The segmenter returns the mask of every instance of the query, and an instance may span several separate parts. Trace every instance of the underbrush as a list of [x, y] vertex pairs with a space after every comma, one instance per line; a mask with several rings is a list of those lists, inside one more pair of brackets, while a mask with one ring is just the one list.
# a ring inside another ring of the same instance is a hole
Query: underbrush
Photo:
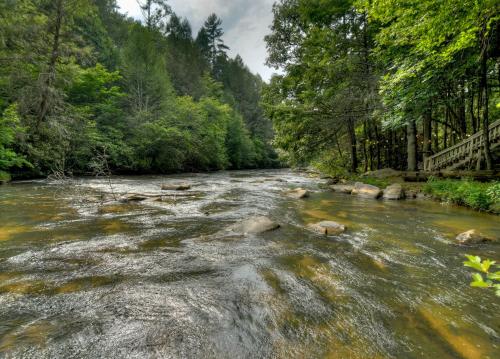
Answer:
[[5, 182], [9, 182], [11, 179], [11, 177], [9, 173], [5, 172], [0, 170], [0, 184]]
[[424, 192], [439, 200], [469, 207], [476, 210], [500, 213], [500, 182], [496, 181], [483, 183], [467, 179], [459, 180], [445, 180], [430, 178], [423, 188]]

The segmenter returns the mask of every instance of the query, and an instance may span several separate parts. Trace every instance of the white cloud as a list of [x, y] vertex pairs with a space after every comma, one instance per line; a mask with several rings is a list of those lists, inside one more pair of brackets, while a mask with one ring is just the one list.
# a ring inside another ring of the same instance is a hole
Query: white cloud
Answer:
[[[234, 57], [237, 53], [241, 56], [252, 72], [260, 74], [266, 81], [271, 77], [273, 70], [265, 66], [266, 50], [264, 36], [269, 33], [269, 26], [272, 21], [272, 5], [275, 0], [170, 0], [169, 2], [175, 12], [180, 16], [188, 18], [193, 28], [195, 35], [206, 19], [212, 13], [216, 13], [222, 20], [225, 33], [224, 38], [225, 42], [230, 48], [230, 56]], [[118, 0], [121, 11], [139, 20], [141, 16], [136, 0]]]

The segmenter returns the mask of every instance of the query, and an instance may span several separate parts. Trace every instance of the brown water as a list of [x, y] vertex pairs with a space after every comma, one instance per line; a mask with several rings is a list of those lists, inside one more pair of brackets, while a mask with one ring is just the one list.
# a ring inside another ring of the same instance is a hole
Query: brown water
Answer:
[[[488, 235], [500, 237], [500, 218], [438, 203], [415, 201], [391, 202], [364, 200], [319, 190], [320, 181], [287, 171], [250, 171], [161, 177], [114, 178], [112, 189], [105, 179], [83, 179], [67, 184], [44, 181], [11, 184], [0, 188], [0, 357], [27, 358], [368, 358], [500, 358], [500, 301], [492, 292], [468, 287], [470, 271], [461, 265], [466, 252], [500, 260], [500, 244], [466, 248], [453, 245], [451, 239], [461, 231], [475, 228]], [[98, 201], [102, 193], [160, 193], [160, 184], [182, 180], [193, 182], [192, 196], [131, 204], [111, 203], [103, 205]], [[283, 225], [278, 231], [249, 236], [224, 235], [220, 230], [251, 215], [267, 215]], [[304, 224], [326, 219], [346, 224], [349, 231], [337, 237], [323, 237], [305, 230]], [[291, 200], [282, 193], [285, 189], [300, 186], [316, 190], [308, 200]]]

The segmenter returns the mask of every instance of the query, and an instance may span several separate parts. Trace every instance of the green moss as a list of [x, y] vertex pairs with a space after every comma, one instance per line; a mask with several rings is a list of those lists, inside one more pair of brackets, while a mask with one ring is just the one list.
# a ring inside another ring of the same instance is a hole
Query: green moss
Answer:
[[423, 186], [424, 192], [439, 200], [453, 203], [469, 207], [478, 210], [496, 212], [500, 206], [500, 183], [496, 181], [487, 183], [483, 183], [470, 180], [439, 180], [432, 178]]

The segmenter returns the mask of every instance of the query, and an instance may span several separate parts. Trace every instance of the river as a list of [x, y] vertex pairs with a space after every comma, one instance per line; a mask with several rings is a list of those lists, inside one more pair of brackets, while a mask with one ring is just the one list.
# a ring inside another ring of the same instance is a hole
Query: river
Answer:
[[[474, 228], [489, 236], [500, 237], [499, 217], [430, 201], [409, 200], [393, 202], [366, 200], [322, 190], [322, 181], [286, 170], [271, 170], [164, 176], [122, 177], [77, 179], [68, 183], [45, 181], [20, 182], [0, 187], [0, 358], [379, 358], [500, 358], [500, 301], [491, 291], [469, 287], [471, 270], [461, 266], [466, 253], [500, 260], [500, 245], [491, 244], [465, 248], [452, 244], [455, 234]], [[100, 198], [126, 193], [161, 194], [160, 184], [189, 181], [194, 187], [178, 196], [169, 196], [161, 202], [150, 200], [138, 203], [100, 203]], [[257, 235], [240, 236], [223, 232], [226, 227], [255, 215], [266, 215], [280, 224], [281, 229]], [[347, 232], [328, 238], [308, 231], [305, 224], [331, 219], [347, 226]], [[284, 190], [299, 186], [313, 191], [310, 198], [299, 200], [286, 197]]]

